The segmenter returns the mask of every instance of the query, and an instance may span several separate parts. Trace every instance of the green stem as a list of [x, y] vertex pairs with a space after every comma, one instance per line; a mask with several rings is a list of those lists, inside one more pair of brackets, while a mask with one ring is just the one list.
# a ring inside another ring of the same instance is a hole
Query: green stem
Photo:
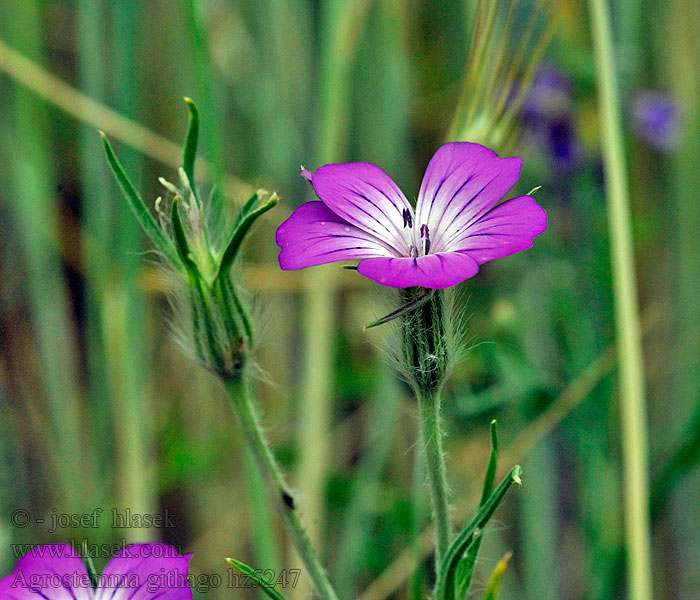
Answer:
[[440, 425], [440, 389], [435, 389], [430, 391], [418, 390], [417, 396], [421, 422], [421, 432], [427, 467], [430, 491], [435, 523], [436, 537], [436, 571], [438, 571], [443, 557], [447, 549], [450, 539], [449, 508], [446, 473], [442, 443], [442, 433]]
[[626, 528], [629, 597], [634, 600], [650, 600], [652, 596], [652, 583], [649, 508], [647, 425], [645, 401], [645, 384], [637, 292], [634, 263], [630, 208], [620, 114], [610, 16], [606, 0], [589, 0], [596, 63], [600, 81], [599, 98], [602, 122], [603, 154], [605, 166], [615, 307], [615, 320], [620, 370], [620, 398], [624, 469], [624, 509]]
[[263, 434], [260, 424], [251, 400], [250, 383], [246, 376], [226, 382], [226, 386], [232, 408], [240, 424], [244, 436], [256, 463], [268, 493], [284, 522], [297, 550], [303, 561], [318, 593], [325, 600], [337, 600], [337, 596], [323, 568], [318, 559], [299, 518], [291, 492]]

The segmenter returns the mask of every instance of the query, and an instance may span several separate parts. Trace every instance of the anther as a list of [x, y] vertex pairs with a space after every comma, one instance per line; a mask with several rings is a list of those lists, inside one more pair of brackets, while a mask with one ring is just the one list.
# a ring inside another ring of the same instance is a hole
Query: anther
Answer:
[[430, 248], [431, 243], [430, 240], [429, 230], [427, 225], [423, 224], [420, 229], [420, 238], [424, 238], [424, 242], [423, 247], [424, 245], [423, 254], [428, 255]]
[[408, 208], [404, 208], [402, 212], [403, 220], [403, 227], [405, 228], [407, 227], [412, 228], [412, 217], [410, 212]]
[[419, 257], [418, 256], [418, 251], [416, 246], [415, 245], [411, 245], [409, 249], [409, 256], [413, 258]]

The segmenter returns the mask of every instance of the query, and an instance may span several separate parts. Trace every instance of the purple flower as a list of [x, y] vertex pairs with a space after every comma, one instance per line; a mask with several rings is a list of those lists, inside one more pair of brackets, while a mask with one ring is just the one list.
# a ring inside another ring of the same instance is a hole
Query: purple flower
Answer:
[[499, 158], [496, 153], [478, 144], [461, 142], [443, 145], [431, 159], [423, 179], [415, 211], [393, 180], [377, 166], [367, 163], [332, 164], [321, 167], [314, 174], [305, 169], [301, 175], [310, 180], [321, 202], [315, 201], [302, 205], [277, 230], [277, 242], [281, 249], [279, 260], [282, 270], [298, 269], [336, 261], [359, 259], [358, 272], [384, 285], [399, 288], [417, 286], [437, 289], [453, 286], [477, 274], [480, 264], [532, 247], [533, 239], [547, 228], [547, 215], [531, 196], [522, 196], [497, 204], [520, 178], [522, 158]]
[[547, 151], [555, 167], [564, 170], [574, 168], [580, 164], [582, 157], [582, 150], [579, 142], [573, 117], [573, 90], [571, 82], [565, 72], [553, 66], [549, 65], [541, 68], [533, 82], [521, 111], [522, 122], [526, 130], [537, 143]]
[[130, 545], [122, 549], [109, 563], [100, 577], [98, 587], [93, 589], [85, 564], [76, 550], [67, 544], [41, 546], [33, 549], [20, 560], [14, 572], [0, 581], [0, 599], [5, 600], [152, 600], [165, 597], [169, 600], [191, 600], [193, 596], [187, 577], [191, 555], [180, 556], [172, 546], [160, 543]]
[[565, 72], [558, 68], [551, 65], [544, 65], [538, 72], [527, 95], [522, 111], [524, 116], [539, 119], [553, 120], [569, 114], [572, 109], [572, 99], [573, 91], [571, 82]]
[[641, 90], [635, 97], [632, 104], [632, 114], [633, 128], [638, 137], [646, 141], [652, 146], [659, 150], [667, 152], [676, 148], [680, 142], [681, 136], [681, 107], [678, 101], [669, 94], [648, 90]]

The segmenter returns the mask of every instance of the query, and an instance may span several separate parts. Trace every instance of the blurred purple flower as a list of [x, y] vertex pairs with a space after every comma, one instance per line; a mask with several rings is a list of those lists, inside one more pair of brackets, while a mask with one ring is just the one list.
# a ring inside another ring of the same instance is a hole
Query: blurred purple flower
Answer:
[[169, 600], [192, 600], [192, 592], [187, 579], [190, 555], [180, 556], [172, 546], [159, 543], [130, 545], [121, 550], [108, 564], [99, 579], [99, 586], [94, 590], [84, 563], [77, 551], [68, 544], [40, 546], [29, 551], [19, 562], [14, 572], [0, 581], [0, 599], [5, 600], [152, 600], [165, 597]]
[[525, 131], [531, 135], [539, 145], [545, 148], [557, 169], [573, 169], [581, 163], [582, 153], [573, 118], [573, 90], [570, 80], [563, 71], [553, 66], [549, 65], [541, 68], [535, 78], [529, 91], [521, 112], [521, 118]]
[[635, 96], [632, 103], [632, 123], [633, 129], [637, 136], [645, 141], [658, 150], [666, 152], [671, 151], [679, 145], [681, 138], [682, 112], [680, 103], [670, 94], [649, 90], [641, 90]]
[[415, 211], [393, 180], [377, 166], [367, 163], [332, 164], [321, 167], [314, 173], [304, 169], [301, 175], [310, 180], [321, 202], [309, 202], [299, 207], [277, 231], [277, 242], [281, 249], [279, 260], [282, 269], [298, 269], [336, 261], [359, 259], [358, 272], [386, 286], [398, 288], [417, 286], [436, 289], [454, 286], [477, 273], [481, 264], [532, 247], [533, 239], [547, 229], [547, 215], [531, 196], [521, 196], [498, 204], [520, 177], [522, 158], [499, 158], [496, 153], [479, 144], [462, 142], [446, 144], [437, 151], [428, 165], [421, 187]]

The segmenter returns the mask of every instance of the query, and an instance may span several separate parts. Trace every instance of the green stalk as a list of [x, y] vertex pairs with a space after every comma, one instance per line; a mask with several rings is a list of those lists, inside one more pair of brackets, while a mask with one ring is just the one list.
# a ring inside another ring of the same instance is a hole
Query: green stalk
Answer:
[[434, 515], [436, 536], [436, 569], [439, 568], [450, 541], [450, 533], [448, 491], [440, 422], [440, 388], [432, 390], [417, 390], [417, 395], [421, 424], [421, 434], [424, 446], [426, 466], [428, 474], [429, 486]]
[[[332, 358], [334, 354], [334, 323], [336, 315], [337, 266], [319, 266], [305, 274], [304, 311], [304, 339], [306, 350], [302, 391], [304, 402], [302, 433], [300, 438], [299, 485], [306, 499], [306, 506], [314, 517], [313, 529], [309, 532], [312, 538], [320, 542], [325, 520], [324, 494], [328, 459], [330, 451], [330, 404], [332, 397]], [[356, 0], [352, 2], [333, 0], [322, 5], [322, 28], [321, 81], [319, 86], [321, 122], [322, 126], [319, 131], [317, 166], [342, 159], [348, 139], [347, 131], [352, 61], [356, 48], [357, 36], [363, 26], [368, 0]]]
[[[698, 66], [700, 44], [694, 26], [700, 13], [697, 0], [684, 0], [675, 5], [662, 27], [654, 27], [661, 78], [684, 107], [681, 143], [670, 162], [670, 179], [666, 197], [673, 200], [671, 226], [674, 230], [676, 243], [673, 249], [675, 278], [672, 284], [675, 295], [673, 332], [674, 358], [673, 395], [675, 399], [672, 424], [674, 434], [687, 441], [688, 423], [697, 423], [698, 391], [700, 387], [700, 312], [697, 307], [700, 294], [700, 240], [698, 236], [700, 225], [700, 205], [697, 200], [697, 179], [700, 168], [700, 81]], [[700, 491], [700, 478], [696, 475], [679, 486], [673, 495], [675, 542], [679, 547], [676, 570], [680, 575], [676, 590], [691, 584], [696, 574], [695, 566], [700, 564], [700, 550], [697, 543], [697, 536], [700, 529], [700, 513], [684, 508], [697, 502]], [[654, 493], [650, 502], [654, 514]], [[654, 491], [662, 491], [655, 486]]]
[[538, 480], [537, 485], [524, 485], [522, 499], [520, 503], [520, 517], [523, 539], [529, 540], [522, 549], [523, 573], [523, 584], [527, 597], [542, 600], [555, 600], [558, 596], [557, 592], [559, 571], [557, 561], [557, 531], [558, 525], [557, 510], [557, 473], [551, 439], [547, 437], [532, 450], [526, 459], [525, 472], [536, 473]]
[[[142, 271], [142, 260], [134, 254], [134, 249], [142, 246], [142, 234], [127, 205], [116, 198], [115, 211], [108, 220], [109, 244], [113, 248], [110, 269], [110, 283], [104, 288], [103, 307], [105, 341], [112, 382], [114, 421], [117, 462], [117, 496], [119, 505], [131, 507], [133, 512], [144, 514], [152, 513], [157, 503], [151, 468], [151, 440], [142, 415], [150, 413], [150, 403], [147, 366], [150, 361], [149, 337], [144, 329], [138, 330], [128, 324], [147, 323], [148, 306], [143, 294], [137, 292]], [[112, 26], [114, 46], [118, 51], [113, 53], [114, 105], [132, 117], [137, 116], [143, 97], [142, 88], [138, 79], [141, 46], [134, 43], [133, 32], [139, 30], [146, 3], [139, 2], [117, 3], [112, 7]], [[134, 153], [123, 151], [120, 156], [127, 172], [140, 172], [138, 165], [143, 160]], [[153, 532], [145, 528], [135, 528], [130, 533], [130, 539], [136, 542], [150, 541]]]
[[[3, 209], [16, 225], [15, 239], [21, 251], [24, 269], [24, 290], [30, 310], [39, 358], [37, 375], [40, 388], [45, 395], [51, 419], [52, 438], [55, 443], [55, 479], [59, 485], [57, 500], [75, 512], [88, 507], [93, 479], [85, 458], [75, 331], [70, 318], [71, 310], [59, 247], [59, 218], [56, 202], [56, 183], [52, 136], [44, 103], [21, 86], [13, 85], [4, 101], [10, 103], [13, 111], [13, 125], [3, 132], [2, 143], [14, 157], [7, 168], [10, 190], [2, 197]], [[41, 6], [37, 0], [28, 0], [24, 2], [6, 3], [0, 9], [0, 16], [5, 24], [2, 31], [16, 48], [37, 62], [41, 62]], [[81, 478], [83, 489], [79, 490], [76, 484], [77, 477]]]
[[268, 493], [284, 522], [298, 552], [302, 559], [318, 593], [325, 600], [337, 600], [337, 596], [315, 552], [299, 518], [290, 489], [283, 476], [264, 436], [251, 399], [250, 381], [245, 377], [227, 381], [226, 386], [231, 406], [240, 424], [242, 432], [255, 461]]
[[265, 484], [259, 472], [251, 452], [247, 450], [245, 454], [245, 467], [246, 489], [252, 514], [254, 538], [254, 554], [257, 565], [265, 570], [269, 569], [278, 573], [282, 567], [282, 560], [280, 556], [281, 545], [278, 539], [278, 533], [274, 520], [274, 515], [267, 496]]
[[[111, 492], [114, 450], [111, 444], [104, 443], [105, 432], [111, 431], [113, 421], [110, 407], [113, 402], [113, 391], [110, 384], [103, 323], [105, 319], [103, 302], [110, 274], [109, 234], [110, 220], [104, 216], [111, 214], [112, 198], [103, 192], [111, 185], [109, 172], [103, 156], [103, 146], [93, 127], [81, 124], [79, 154], [83, 203], [83, 239], [85, 267], [86, 311], [85, 327], [86, 331], [87, 378], [89, 397], [98, 401], [91, 402], [90, 419], [93, 425], [88, 433], [95, 456], [98, 498], [107, 498]], [[86, 0], [77, 6], [78, 58], [81, 91], [104, 102], [107, 96], [106, 51], [102, 42], [104, 38], [105, 6], [98, 0]]]
[[648, 474], [647, 422], [645, 402], [645, 384], [636, 280], [635, 276], [631, 220], [616, 73], [609, 9], [606, 0], [589, 0], [596, 64], [599, 77], [599, 98], [602, 122], [603, 156], [607, 179], [606, 183], [615, 309], [615, 320], [620, 372], [620, 399], [624, 468], [624, 508], [626, 531], [629, 597], [635, 600], [650, 600], [652, 595], [651, 547], [650, 540]]
[[371, 544], [371, 528], [367, 528], [367, 518], [376, 510], [377, 500], [381, 494], [382, 478], [392, 441], [392, 432], [396, 423], [401, 393], [397, 380], [387, 364], [380, 364], [376, 379], [376, 386], [372, 395], [372, 416], [369, 420], [373, 425], [366, 452], [354, 477], [353, 496], [345, 512], [347, 516], [341, 533], [336, 555], [334, 572], [336, 584], [343, 597], [357, 597], [360, 580], [360, 566], [367, 553], [367, 549]]
[[425, 596], [425, 585], [426, 575], [423, 563], [423, 550], [421, 546], [421, 534], [425, 527], [428, 519], [424, 483], [426, 473], [424, 452], [415, 452], [413, 469], [412, 502], [411, 524], [412, 550], [414, 557], [413, 574], [408, 589], [410, 600], [423, 600]]

